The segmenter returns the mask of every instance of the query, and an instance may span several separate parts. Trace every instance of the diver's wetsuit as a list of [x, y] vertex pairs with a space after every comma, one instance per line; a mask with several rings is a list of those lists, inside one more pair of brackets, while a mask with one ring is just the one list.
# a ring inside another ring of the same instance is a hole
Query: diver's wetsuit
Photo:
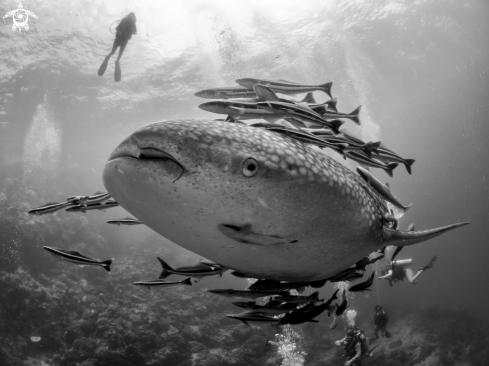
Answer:
[[137, 33], [136, 20], [136, 15], [132, 12], [125, 17], [121, 20], [119, 24], [116, 28], [116, 37], [114, 41], [112, 49], [110, 53], [104, 60], [98, 71], [98, 75], [101, 76], [105, 73], [110, 57], [115, 53], [118, 47], [120, 47], [118, 56], [115, 62], [115, 67], [114, 78], [116, 82], [121, 81], [121, 71], [119, 62], [126, 47], [128, 42], [132, 37], [132, 35]]
[[382, 307], [378, 306], [376, 308], [376, 312], [374, 318], [374, 322], [375, 326], [374, 331], [375, 339], [379, 338], [379, 332], [380, 330], [380, 334], [384, 337], [390, 338], [390, 333], [386, 330], [386, 326], [388, 322], [388, 317], [387, 313]]

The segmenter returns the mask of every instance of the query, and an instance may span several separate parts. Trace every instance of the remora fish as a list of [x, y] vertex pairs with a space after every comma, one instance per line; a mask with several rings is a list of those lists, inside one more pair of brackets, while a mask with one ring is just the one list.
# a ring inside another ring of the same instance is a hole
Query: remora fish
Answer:
[[257, 102], [256, 105], [259, 109], [267, 111], [272, 114], [282, 116], [283, 118], [290, 117], [297, 119], [302, 122], [324, 126], [332, 129], [334, 133], [339, 133], [339, 127], [342, 126], [337, 124], [339, 123], [333, 124], [325, 119], [319, 114], [315, 112], [311, 109], [299, 105], [276, 101]]
[[81, 266], [90, 265], [96, 266], [100, 266], [106, 270], [106, 271], [110, 272], [110, 266], [114, 259], [114, 258], [107, 260], [98, 260], [87, 257], [83, 255], [77, 251], [69, 251], [58, 248], [46, 246], [42, 247], [51, 254], [64, 261], [76, 264]]
[[325, 112], [328, 106], [332, 110], [336, 111], [337, 98], [333, 98], [327, 101], [323, 104], [317, 104], [314, 99], [312, 93], [308, 93], [305, 98], [301, 101], [295, 101], [278, 97], [275, 93], [270, 87], [264, 85], [256, 84], [253, 87], [258, 100], [256, 101], [278, 101], [292, 104], [299, 103], [307, 103], [307, 106], [313, 110], [318, 113]]
[[62, 203], [48, 203], [44, 205], [34, 209], [29, 210], [27, 214], [36, 215], [41, 215], [49, 213], [53, 213], [58, 211], [66, 207], [71, 206], [74, 204], [71, 202], [64, 202]]
[[278, 296], [274, 297], [274, 299], [291, 304], [306, 304], [306, 303], [323, 301], [318, 298], [319, 293], [320, 292], [316, 291], [315, 292], [307, 296], [295, 296], [287, 294], [288, 295]]
[[149, 290], [153, 287], [157, 287], [162, 288], [171, 287], [181, 285], [192, 285], [190, 277], [186, 278], [186, 279], [181, 281], [171, 282], [159, 279], [157, 280], [146, 281], [142, 281], [134, 282], [133, 285], [142, 286], [146, 286]]
[[357, 292], [370, 291], [369, 286], [370, 288], [373, 283], [375, 273], [375, 271], [373, 271], [369, 279], [368, 279], [364, 282], [358, 284], [348, 289], [348, 291], [353, 292]]
[[223, 289], [212, 289], [206, 291], [220, 295], [228, 297], [237, 298], [248, 298], [255, 299], [257, 298], [271, 296], [275, 294], [283, 296], [290, 294], [285, 291], [276, 291], [272, 292], [268, 291], [251, 291], [245, 290]]
[[415, 161], [414, 159], [405, 159], [401, 157], [381, 144], [381, 145], [377, 150], [377, 154], [376, 158], [386, 163], [393, 162], [401, 163], [404, 164], [407, 171], [410, 175], [412, 173], [411, 168]]
[[283, 314], [290, 311], [296, 309], [297, 305], [295, 304], [284, 304], [275, 306], [271, 306], [267, 304], [263, 306], [258, 305], [254, 302], [232, 302], [232, 304], [242, 308], [248, 309], [257, 313], [276, 315]]
[[[103, 181], [109, 193], [129, 212], [161, 235], [195, 253], [251, 277], [293, 282], [315, 281], [330, 277], [353, 265], [368, 254], [387, 245], [406, 246], [427, 240], [468, 223], [460, 223], [429, 230], [409, 232], [394, 230], [384, 222], [384, 213], [388, 211], [385, 201], [360, 177], [338, 162], [298, 141], [264, 130], [240, 124], [207, 120], [182, 120], [157, 123], [141, 128], [121, 143], [111, 155], [105, 167]], [[251, 247], [225, 235], [219, 230], [219, 224], [240, 227], [250, 224], [257, 235], [297, 239], [295, 244], [270, 246], [256, 245]]]
[[119, 203], [115, 201], [111, 200], [104, 203], [98, 203], [83, 205], [82, 204], [76, 205], [65, 210], [68, 212], [84, 212], [84, 213], [89, 210], [100, 210], [105, 211], [109, 208], [115, 207], [119, 206]]
[[270, 117], [279, 119], [281, 116], [279, 115], [261, 108], [257, 104], [257, 102], [251, 101], [218, 100], [202, 103], [198, 107], [203, 110], [214, 113], [223, 114], [240, 119], [254, 119]]
[[164, 279], [172, 275], [180, 275], [194, 277], [203, 277], [217, 275], [221, 275], [223, 271], [221, 267], [217, 268], [214, 268], [204, 264], [199, 263], [195, 265], [191, 266], [186, 266], [177, 268], [173, 268], [169, 265], [161, 258], [157, 257], [158, 260], [162, 266], [162, 271], [158, 279]]
[[206, 89], [200, 91], [193, 94], [198, 97], [209, 99], [218, 99], [241, 98], [253, 98], [257, 96], [251, 87], [251, 90], [242, 86], [235, 86], [231, 87], [222, 87]]
[[331, 82], [319, 85], [308, 85], [300, 84], [283, 80], [277, 80], [277, 81], [261, 79], [249, 78], [242, 78], [235, 81], [240, 85], [251, 90], [255, 84], [259, 84], [264, 85], [270, 87], [273, 91], [277, 93], [288, 94], [295, 94], [320, 90], [324, 92], [331, 97], [331, 88], [333, 83]]
[[227, 317], [235, 319], [241, 321], [246, 325], [249, 326], [248, 321], [260, 322], [272, 323], [280, 321], [278, 319], [260, 314], [253, 311], [248, 311], [243, 313], [235, 314], [228, 314]]
[[136, 219], [130, 217], [126, 217], [126, 218], [110, 220], [107, 221], [107, 223], [111, 224], [115, 224], [119, 226], [122, 225], [137, 225], [142, 224], [142, 222]]
[[296, 283], [290, 282], [284, 282], [269, 280], [258, 280], [249, 287], [250, 290], [273, 291], [279, 291], [296, 289], [298, 292], [302, 292], [306, 289], [304, 288], [310, 286], [315, 282], [300, 282]]
[[110, 194], [106, 192], [102, 192], [98, 191], [93, 195], [89, 196], [72, 196], [66, 199], [68, 201], [73, 202], [73, 204], [90, 204], [101, 203], [111, 198]]
[[388, 187], [383, 184], [376, 178], [367, 170], [361, 167], [357, 167], [356, 169], [360, 176], [376, 190], [376, 192], [386, 200], [390, 202], [397, 207], [401, 208], [406, 212], [412, 204], [406, 206], [402, 205], [390, 191]]
[[393, 170], [399, 165], [396, 163], [390, 163], [386, 164], [382, 162], [368, 157], [357, 151], [350, 151], [345, 153], [345, 156], [361, 164], [368, 166], [383, 169], [391, 178], [393, 175]]

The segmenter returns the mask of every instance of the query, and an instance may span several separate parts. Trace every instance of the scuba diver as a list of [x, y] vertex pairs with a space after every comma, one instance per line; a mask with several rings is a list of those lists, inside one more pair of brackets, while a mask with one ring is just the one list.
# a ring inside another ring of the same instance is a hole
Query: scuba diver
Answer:
[[412, 264], [412, 259], [399, 260], [393, 261], [385, 268], [381, 272], [382, 276], [377, 277], [380, 279], [388, 279], [390, 286], [394, 282], [401, 281], [407, 277], [408, 281], [412, 284], [416, 284], [418, 278], [422, 272], [433, 267], [433, 265], [437, 258], [435, 255], [426, 266], [419, 268], [418, 272], [414, 275], [414, 274], [411, 268], [407, 268]]
[[106, 56], [98, 71], [98, 76], [103, 76], [105, 72], [110, 58], [116, 51], [118, 47], [120, 47], [118, 56], [115, 62], [114, 80], [118, 83], [121, 79], [121, 70], [119, 62], [121, 58], [129, 40], [131, 39], [132, 35], [137, 33], [136, 22], [136, 17], [134, 12], [132, 12], [122, 19], [116, 28], [116, 35], [111, 52]]
[[380, 305], [375, 306], [374, 325], [375, 323], [374, 333], [375, 337], [370, 340], [375, 340], [379, 338], [379, 331], [382, 336], [387, 338], [391, 338], [391, 334], [386, 330], [386, 326], [388, 322], [388, 316], [386, 311]]
[[344, 365], [347, 366], [362, 366], [362, 357], [368, 357], [372, 356], [373, 350], [369, 350], [369, 342], [365, 335], [364, 336], [364, 331], [360, 329], [354, 325], [350, 324], [347, 329], [348, 329], [347, 333], [345, 338], [336, 341], [335, 344], [337, 346], [343, 346], [346, 353], [343, 357], [348, 357], [348, 359]]

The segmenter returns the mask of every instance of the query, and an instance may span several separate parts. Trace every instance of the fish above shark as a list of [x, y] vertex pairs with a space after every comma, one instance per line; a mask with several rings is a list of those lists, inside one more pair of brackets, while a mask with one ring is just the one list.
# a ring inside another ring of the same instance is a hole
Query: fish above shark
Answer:
[[306, 282], [326, 279], [347, 269], [369, 254], [387, 245], [404, 246], [417, 244], [469, 223], [464, 222], [427, 230], [408, 232], [394, 229], [394, 223], [385, 221], [385, 214], [389, 212], [385, 200], [363, 179], [342, 164], [306, 144], [279, 134], [241, 124], [209, 120], [176, 120], [156, 123], [143, 127], [128, 137], [114, 150], [105, 166], [103, 177], [104, 185], [113, 198], [133, 216], [169, 240], [199, 255], [252, 278], [294, 282]]

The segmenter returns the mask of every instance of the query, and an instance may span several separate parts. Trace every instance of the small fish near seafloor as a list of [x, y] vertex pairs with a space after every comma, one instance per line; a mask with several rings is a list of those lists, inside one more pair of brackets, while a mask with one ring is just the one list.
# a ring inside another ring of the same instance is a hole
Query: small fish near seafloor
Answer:
[[64, 261], [76, 264], [80, 266], [90, 265], [91, 266], [100, 266], [106, 270], [106, 271], [110, 272], [110, 266], [113, 262], [114, 258], [107, 260], [98, 260], [87, 257], [83, 255], [77, 251], [71, 251], [65, 250], [58, 248], [46, 246], [43, 246], [43, 248], [56, 257]]
[[148, 290], [149, 290], [154, 287], [160, 288], [164, 288], [176, 286], [181, 285], [192, 285], [191, 278], [189, 277], [184, 280], [180, 281], [172, 282], [159, 279], [158, 280], [142, 281], [134, 282], [133, 284], [137, 286], [143, 286], [148, 288]]
[[[428, 230], [407, 232], [392, 229], [393, 224], [385, 222], [384, 215], [388, 210], [385, 201], [367, 182], [340, 163], [298, 141], [261, 129], [239, 124], [209, 120], [179, 120], [156, 123], [142, 128], [130, 136], [115, 149], [105, 166], [103, 178], [106, 189], [124, 208], [151, 228], [173, 242], [208, 259], [251, 277], [281, 281], [298, 282], [321, 280], [332, 276], [353, 265], [370, 253], [387, 245], [403, 246], [416, 244], [467, 224], [466, 222]], [[287, 251], [280, 245], [248, 245], [220, 233], [219, 226], [228, 223], [238, 227], [251, 224], [254, 233], [295, 239], [297, 243], [287, 245]], [[307, 214], [296, 214], [303, 212], [307, 207]], [[346, 246], [349, 250], [337, 250]]]

